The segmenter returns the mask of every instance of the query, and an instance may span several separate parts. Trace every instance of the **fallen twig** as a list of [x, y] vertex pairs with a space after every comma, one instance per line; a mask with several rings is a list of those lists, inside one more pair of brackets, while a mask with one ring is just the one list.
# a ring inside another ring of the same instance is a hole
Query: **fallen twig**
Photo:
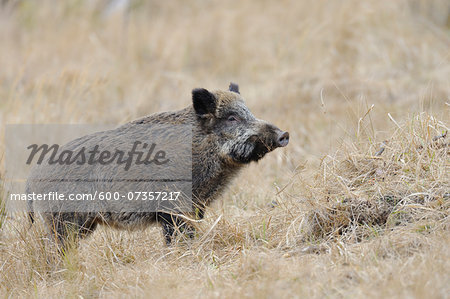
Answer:
[[433, 137], [433, 139], [431, 140], [436, 141], [442, 138], [445, 139], [447, 135], [447, 131], [448, 133], [447, 129], [443, 134]]
[[383, 141], [381, 146], [379, 150], [375, 153], [375, 156], [381, 156], [381, 155], [385, 150], [385, 146], [387, 145], [387, 141]]

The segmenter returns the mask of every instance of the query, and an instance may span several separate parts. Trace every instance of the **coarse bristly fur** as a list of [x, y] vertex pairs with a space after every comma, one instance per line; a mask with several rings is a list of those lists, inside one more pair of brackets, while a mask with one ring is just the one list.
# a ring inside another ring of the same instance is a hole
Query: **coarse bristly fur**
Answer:
[[[77, 139], [67, 144], [64, 149], [78, 150], [80, 147], [93, 148], [98, 145], [108, 148], [113, 144], [124, 144], [156, 133], [148, 131], [146, 124], [181, 125], [190, 125], [192, 129], [192, 191], [193, 203], [196, 209], [196, 217], [203, 218], [205, 207], [218, 197], [231, 180], [243, 166], [251, 162], [260, 160], [267, 153], [278, 147], [286, 146], [289, 141], [289, 134], [262, 120], [257, 119], [249, 110], [240, 95], [238, 84], [231, 83], [228, 91], [211, 91], [201, 88], [192, 90], [193, 105], [179, 111], [158, 113], [128, 123], [116, 129], [92, 134]], [[65, 212], [69, 210], [75, 210], [89, 203], [68, 201], [63, 203], [65, 207], [57, 206], [47, 206], [51, 211], [41, 209], [43, 204], [36, 202], [30, 207], [31, 211], [40, 211], [53, 234], [64, 244], [71, 231], [78, 236], [85, 236], [92, 232], [98, 224], [105, 224], [109, 226], [124, 229], [144, 227], [153, 222], [162, 222], [166, 244], [170, 244], [177, 227], [187, 231], [188, 235], [193, 236], [193, 228], [178, 215], [158, 211], [143, 211], [136, 207], [137, 204], [126, 201], [122, 203], [107, 203], [106, 212]], [[73, 184], [67, 184], [62, 181], [67, 175], [76, 173], [78, 178], [82, 180], [95, 174], [95, 180], [82, 188], [90, 190], [119, 190], [124, 187], [117, 179], [123, 173], [122, 166], [114, 164], [72, 168], [50, 166], [45, 163], [35, 167], [27, 182], [27, 192], [43, 193], [51, 191], [62, 193], [81, 193], [83, 189]], [[187, 137], [181, 133], [170, 135], [166, 132], [158, 132], [159, 135], [165, 135], [165, 142], [177, 148]], [[142, 178], [145, 174], [154, 170], [150, 166], [139, 170], [134, 174], [134, 178]], [[144, 182], [135, 185], [137, 190], [146, 190]], [[189, 167], [188, 160], [176, 167], [181, 169]], [[175, 169], [168, 176], [175, 176], [180, 172]]]
[[[203, 221], [193, 222], [197, 235], [187, 243], [185, 234], [179, 234], [170, 247], [163, 246], [164, 237], [158, 224], [130, 232], [101, 225], [75, 248], [59, 255], [40, 218], [31, 228], [24, 213], [5, 213], [2, 207], [7, 195], [0, 196], [0, 295], [6, 298], [146, 298], [150, 297], [203, 298], [448, 298], [450, 275], [450, 135], [432, 141], [450, 129], [450, 25], [448, 0], [360, 1], [303, 0], [299, 1], [139, 1], [90, 0], [46, 1], [0, 1], [0, 162], [0, 190], [10, 191], [4, 166], [17, 163], [5, 150], [14, 141], [4, 137], [8, 124], [123, 124], [156, 112], [181, 110], [190, 104], [190, 93], [193, 88], [225, 89], [230, 77], [240, 83], [240, 91], [252, 113], [290, 133], [291, 143], [268, 154], [260, 161], [243, 167], [224, 191], [207, 209]], [[102, 6], [119, 3], [112, 11], [103, 14]], [[120, 9], [126, 1], [129, 9]]]

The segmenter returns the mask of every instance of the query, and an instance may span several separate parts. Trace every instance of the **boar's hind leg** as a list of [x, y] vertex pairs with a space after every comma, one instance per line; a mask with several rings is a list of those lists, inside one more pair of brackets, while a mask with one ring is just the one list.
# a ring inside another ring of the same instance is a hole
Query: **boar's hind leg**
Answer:
[[176, 230], [177, 228], [180, 232], [184, 233], [192, 239], [194, 236], [195, 230], [192, 226], [185, 222], [182, 218], [175, 215], [163, 213], [158, 213], [158, 221], [160, 221], [163, 227], [163, 231], [165, 239], [166, 245], [171, 245], [174, 237], [177, 231]]
[[68, 244], [68, 242], [78, 242], [78, 238], [82, 238], [87, 236], [94, 231], [98, 223], [97, 219], [89, 213], [53, 213], [50, 217], [46, 217], [47, 222], [50, 227], [51, 233], [64, 249]]

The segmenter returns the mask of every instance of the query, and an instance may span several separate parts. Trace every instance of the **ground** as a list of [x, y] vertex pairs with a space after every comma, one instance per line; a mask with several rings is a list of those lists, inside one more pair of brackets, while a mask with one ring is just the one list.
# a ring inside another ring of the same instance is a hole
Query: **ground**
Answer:
[[106, 1], [5, 1], [0, 10], [0, 156], [5, 163], [5, 126], [12, 123], [119, 124], [156, 112], [183, 108], [191, 103], [190, 95], [192, 88], [226, 89], [230, 81], [237, 82], [248, 106], [257, 117], [275, 124], [290, 133], [290, 144], [246, 168], [217, 202], [209, 208], [194, 240], [180, 240], [171, 248], [165, 247], [159, 227], [133, 232], [102, 228], [61, 257], [45, 241], [45, 233], [39, 220], [31, 229], [25, 214], [0, 212], [0, 294], [6, 297], [103, 297], [173, 297], [262, 298], [346, 297], [444, 298], [450, 295], [450, 246], [449, 222], [450, 172], [448, 131], [450, 110], [450, 8], [447, 1], [253, 1], [131, 1], [127, 10]]

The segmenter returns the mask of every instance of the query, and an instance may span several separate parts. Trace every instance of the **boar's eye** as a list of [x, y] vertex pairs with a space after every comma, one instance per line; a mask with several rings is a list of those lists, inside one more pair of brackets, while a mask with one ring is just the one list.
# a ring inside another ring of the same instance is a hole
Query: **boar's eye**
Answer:
[[228, 122], [237, 122], [238, 120], [238, 118], [234, 115], [229, 115], [227, 119]]

